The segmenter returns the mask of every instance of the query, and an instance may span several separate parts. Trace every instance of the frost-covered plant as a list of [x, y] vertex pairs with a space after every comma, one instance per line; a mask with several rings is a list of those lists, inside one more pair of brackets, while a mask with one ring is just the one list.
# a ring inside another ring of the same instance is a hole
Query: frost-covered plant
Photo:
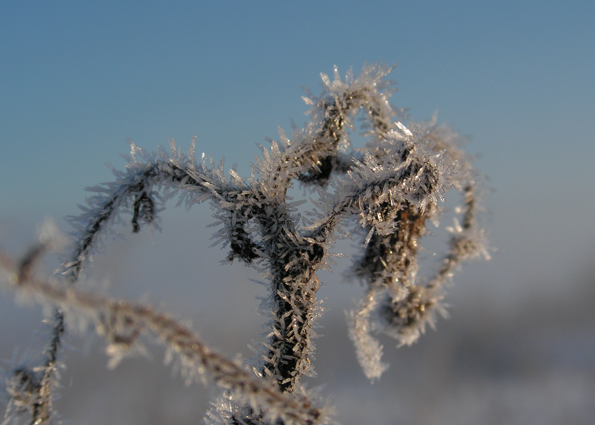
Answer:
[[[146, 152], [133, 144], [125, 171], [114, 170], [116, 181], [89, 189], [96, 194], [88, 199], [81, 215], [73, 219], [75, 243], [73, 252], [61, 269], [61, 279], [42, 280], [31, 272], [39, 256], [57, 240], [46, 236], [18, 263], [1, 254], [0, 259], [6, 283], [42, 302], [54, 306], [52, 335], [42, 365], [19, 365], [7, 374], [5, 388], [9, 398], [4, 424], [28, 412], [32, 424], [49, 424], [54, 420], [52, 401], [59, 376], [60, 352], [64, 333], [71, 326], [90, 325], [107, 340], [112, 367], [125, 355], [142, 349], [138, 338], [144, 333], [165, 344], [191, 376], [208, 380], [224, 389], [207, 415], [207, 423], [242, 424], [324, 424], [330, 419], [325, 408], [300, 384], [303, 376], [313, 376], [314, 322], [321, 310], [316, 297], [319, 286], [317, 271], [328, 266], [329, 250], [336, 237], [361, 233], [363, 250], [350, 272], [365, 283], [367, 290], [358, 307], [348, 315], [349, 333], [366, 377], [377, 380], [387, 366], [381, 362], [382, 347], [374, 336], [381, 331], [395, 338], [399, 345], [411, 345], [444, 310], [443, 288], [463, 261], [486, 255], [483, 232], [476, 224], [478, 178], [467, 155], [460, 148], [460, 137], [449, 128], [429, 122], [403, 124], [404, 113], [389, 104], [393, 84], [385, 78], [393, 68], [377, 65], [365, 66], [358, 77], [349, 72], [344, 80], [335, 68], [334, 80], [322, 74], [324, 91], [317, 97], [308, 92], [304, 100], [311, 106], [309, 122], [301, 129], [295, 128], [290, 139], [281, 131], [279, 140], [263, 151], [247, 181], [232, 169], [225, 175], [222, 162], [216, 166], [210, 158], [196, 162], [194, 140], [186, 156], [171, 141], [169, 151]], [[129, 214], [134, 233], [144, 226], [155, 226], [167, 200], [178, 194], [187, 207], [209, 200], [220, 226], [216, 235], [229, 250], [229, 260], [236, 259], [263, 271], [271, 289], [263, 307], [271, 313], [269, 331], [251, 370], [211, 351], [190, 329], [149, 307], [81, 292], [75, 285], [93, 253], [100, 249], [114, 225]], [[460, 221], [455, 223], [446, 255], [438, 271], [424, 281], [417, 276], [419, 243], [429, 222], [437, 222], [444, 193], [452, 189], [462, 193], [464, 200], [458, 210]], [[296, 181], [319, 192], [314, 211], [305, 219], [297, 213], [296, 203], [288, 202], [287, 191]], [[349, 138], [356, 115], [362, 110], [366, 146], [353, 150]]]

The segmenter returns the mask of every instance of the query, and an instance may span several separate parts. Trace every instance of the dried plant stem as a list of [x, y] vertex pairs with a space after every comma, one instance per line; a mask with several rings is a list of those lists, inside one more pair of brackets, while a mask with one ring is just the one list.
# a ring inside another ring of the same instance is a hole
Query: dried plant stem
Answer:
[[[21, 365], [13, 370], [7, 386], [10, 398], [6, 422], [24, 411], [30, 411], [34, 425], [47, 425], [54, 420], [52, 403], [67, 312], [91, 321], [107, 341], [113, 364], [132, 350], [140, 348], [139, 337], [146, 333], [178, 354], [182, 364], [198, 376], [206, 375], [225, 391], [208, 414], [208, 424], [277, 425], [302, 424], [321, 425], [329, 420], [325, 408], [313, 406], [301, 381], [304, 376], [313, 376], [314, 323], [321, 310], [316, 297], [319, 287], [318, 270], [329, 267], [329, 252], [338, 234], [346, 234], [344, 227], [363, 240], [363, 251], [351, 269], [352, 275], [362, 280], [368, 288], [357, 309], [348, 314], [349, 332], [365, 375], [377, 380], [388, 366], [381, 362], [382, 347], [373, 335], [382, 331], [395, 338], [399, 345], [412, 344], [435, 319], [436, 313], [443, 313], [443, 288], [463, 261], [487, 255], [484, 236], [476, 221], [478, 178], [468, 156], [459, 147], [460, 137], [447, 127], [428, 122], [402, 124], [405, 114], [388, 102], [394, 90], [387, 76], [393, 68], [375, 64], [365, 66], [357, 77], [350, 70], [344, 80], [335, 68], [333, 80], [322, 74], [324, 91], [317, 97], [307, 91], [311, 120], [301, 129], [295, 127], [290, 139], [280, 130], [280, 142], [274, 141], [256, 160], [251, 177], [245, 181], [232, 168], [227, 176], [222, 165], [205, 158], [195, 161], [196, 137], [185, 156], [171, 140], [170, 148], [148, 153], [132, 143], [125, 171], [113, 170], [116, 181], [87, 189], [93, 193], [79, 217], [70, 218], [76, 232], [73, 252], [60, 271], [65, 278], [60, 287], [33, 276], [32, 270], [39, 256], [47, 249], [45, 242], [35, 247], [16, 265], [0, 251], [0, 263], [13, 287], [55, 307], [52, 338], [42, 365], [29, 369]], [[197, 336], [170, 317], [144, 306], [83, 293], [75, 287], [85, 268], [123, 214], [129, 214], [133, 233], [158, 224], [159, 213], [175, 194], [187, 208], [209, 200], [220, 226], [215, 236], [229, 251], [228, 260], [238, 260], [265, 273], [270, 296], [262, 303], [271, 323], [252, 373], [208, 349]], [[425, 281], [418, 278], [418, 251], [428, 223], [438, 221], [444, 194], [452, 189], [464, 194], [465, 201], [458, 214], [463, 224], [455, 223], [441, 269]], [[304, 220], [286, 194], [296, 182], [319, 192], [314, 211]], [[360, 111], [368, 141], [362, 148], [352, 149], [348, 136]]]
[[[28, 293], [40, 303], [50, 303], [86, 316], [95, 322], [99, 333], [106, 337], [114, 349], [118, 349], [117, 344], [131, 346], [137, 343], [137, 338], [142, 334], [150, 334], [156, 339], [176, 352], [186, 367], [192, 367], [197, 375], [205, 375], [220, 387], [231, 390], [251, 405], [255, 409], [270, 412], [270, 420], [278, 417], [288, 424], [310, 424], [319, 423], [322, 418], [322, 410], [311, 406], [311, 402], [302, 396], [298, 397], [282, 392], [267, 380], [259, 379], [246, 371], [235, 363], [209, 350], [197, 336], [168, 316], [156, 312], [149, 307], [110, 299], [84, 293], [72, 288], [60, 288], [30, 276], [14, 277], [21, 275], [17, 267], [4, 253], [0, 251], [0, 265], [12, 278], [13, 284], [19, 291]], [[49, 417], [43, 404], [34, 409], [36, 421], [46, 421]], [[108, 324], [123, 324], [123, 329], [110, 329]], [[121, 336], [118, 332], [124, 332], [134, 337]]]

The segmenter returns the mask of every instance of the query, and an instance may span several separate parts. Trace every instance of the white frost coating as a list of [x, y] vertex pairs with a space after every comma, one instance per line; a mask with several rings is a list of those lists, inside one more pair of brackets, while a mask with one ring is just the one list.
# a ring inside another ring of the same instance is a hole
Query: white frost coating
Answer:
[[366, 377], [372, 381], [379, 379], [384, 372], [388, 369], [389, 365], [381, 362], [382, 352], [382, 346], [376, 338], [371, 335], [374, 330], [374, 327], [370, 316], [378, 307], [377, 294], [373, 291], [369, 291], [360, 302], [359, 310], [346, 313], [349, 327], [349, 336], [355, 345], [357, 359]]
[[[219, 423], [261, 425], [303, 423], [318, 425], [327, 422], [327, 411], [303, 389], [302, 376], [314, 376], [315, 322], [320, 314], [318, 270], [329, 268], [330, 251], [336, 237], [360, 237], [362, 251], [350, 271], [368, 287], [356, 310], [348, 314], [349, 334], [355, 345], [357, 356], [368, 378], [377, 380], [388, 366], [381, 361], [382, 347], [372, 335], [381, 331], [395, 338], [401, 346], [413, 343], [444, 309], [442, 302], [444, 286], [464, 261], [487, 255], [484, 232], [477, 225], [479, 177], [466, 154], [460, 149], [461, 137], [448, 127], [437, 125], [435, 121], [402, 123], [404, 112], [388, 103], [394, 90], [387, 76], [393, 68], [377, 64], [364, 66], [359, 76], [350, 71], [343, 78], [335, 67], [332, 78], [323, 74], [323, 91], [318, 97], [307, 91], [310, 120], [303, 128], [294, 127], [290, 137], [280, 128], [279, 138], [257, 156], [248, 179], [242, 178], [233, 167], [229, 172], [204, 153], [199, 162], [195, 161], [196, 137], [185, 155], [172, 139], [167, 150], [145, 151], [132, 142], [125, 171], [113, 170], [115, 181], [88, 189], [92, 193], [78, 218], [71, 218], [75, 241], [71, 257], [61, 265], [65, 280], [61, 288], [32, 283], [31, 270], [40, 253], [50, 246], [32, 249], [7, 278], [19, 288], [60, 306], [54, 317], [54, 329], [44, 365], [33, 368], [40, 374], [23, 375], [30, 391], [32, 423], [49, 424], [52, 420], [52, 389], [57, 383], [56, 369], [66, 317], [84, 317], [109, 341], [109, 352], [114, 362], [138, 347], [138, 335], [150, 332], [178, 355], [180, 365], [198, 376], [206, 375], [227, 391], [209, 414], [209, 420]], [[270, 321], [257, 357], [252, 363], [254, 374], [213, 353], [181, 325], [147, 307], [86, 295], [72, 288], [93, 255], [104, 248], [115, 224], [130, 222], [135, 233], [147, 226], [159, 227], [159, 215], [168, 200], [177, 195], [187, 208], [209, 200], [219, 227], [213, 238], [229, 250], [228, 260], [239, 260], [263, 273], [269, 292], [261, 307]], [[438, 223], [444, 194], [453, 188], [464, 196], [441, 268], [424, 283], [419, 277], [418, 250], [428, 223]], [[297, 182], [312, 190], [314, 208], [304, 220], [286, 192]], [[348, 136], [360, 111], [367, 142], [363, 148], [353, 150]], [[5, 268], [14, 267], [0, 254]]]

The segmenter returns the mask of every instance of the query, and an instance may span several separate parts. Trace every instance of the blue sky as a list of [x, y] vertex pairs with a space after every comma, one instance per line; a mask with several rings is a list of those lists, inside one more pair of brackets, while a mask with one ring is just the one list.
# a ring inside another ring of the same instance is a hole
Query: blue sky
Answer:
[[530, 282], [567, 280], [588, 262], [595, 248], [594, 199], [595, 82], [595, 3], [591, 1], [397, 1], [359, 2], [353, 1], [249, 2], [63, 1], [59, 3], [3, 0], [0, 9], [0, 237], [26, 240], [32, 236], [25, 231], [50, 214], [65, 228], [60, 218], [77, 212], [76, 205], [86, 198], [85, 187], [112, 179], [105, 162], [120, 168], [125, 164], [118, 154], [128, 152], [127, 137], [149, 151], [173, 138], [185, 149], [196, 134], [199, 150], [227, 159], [228, 166], [236, 162], [245, 176], [263, 138], [277, 136], [277, 125], [289, 129], [291, 118], [301, 125], [307, 108], [301, 100], [302, 84], [317, 92], [320, 72], [331, 73], [335, 64], [344, 73], [351, 65], [357, 72], [366, 61], [399, 64], [392, 76], [400, 87], [392, 103], [409, 108], [413, 118], [425, 119], [434, 114], [471, 138], [468, 149], [479, 156], [477, 167], [488, 177], [487, 220], [493, 246], [498, 248], [492, 262], [470, 277], [482, 277], [481, 285], [518, 288]]

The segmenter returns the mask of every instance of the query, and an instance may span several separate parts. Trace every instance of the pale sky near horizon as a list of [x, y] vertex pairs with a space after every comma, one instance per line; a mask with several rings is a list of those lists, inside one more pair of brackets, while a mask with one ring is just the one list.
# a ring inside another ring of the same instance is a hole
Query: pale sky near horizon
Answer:
[[18, 231], [31, 227], [50, 214], [66, 229], [61, 217], [79, 213], [75, 205], [85, 200], [84, 188], [113, 178], [104, 163], [120, 168], [125, 164], [118, 154], [128, 152], [127, 137], [149, 151], [173, 137], [184, 150], [195, 134], [198, 138], [197, 151], [211, 153], [216, 160], [225, 155], [229, 167], [237, 161], [244, 176], [265, 137], [277, 137], [277, 125], [289, 129], [292, 118], [298, 125], [305, 121], [301, 84], [318, 93], [319, 73], [331, 73], [335, 64], [343, 74], [351, 65], [357, 73], [365, 62], [399, 63], [392, 75], [400, 89], [392, 98], [393, 104], [409, 108], [413, 119], [428, 119], [437, 110], [439, 122], [446, 121], [471, 139], [468, 149], [479, 157], [476, 165], [487, 177], [487, 227], [497, 251], [491, 264], [478, 273], [494, 285], [511, 280], [569, 279], [571, 273], [586, 265], [595, 248], [594, 199], [595, 112], [595, 1], [395, 1], [209, 2], [105, 1], [24, 2], [4, 0], [0, 6], [0, 237], [19, 237]]

